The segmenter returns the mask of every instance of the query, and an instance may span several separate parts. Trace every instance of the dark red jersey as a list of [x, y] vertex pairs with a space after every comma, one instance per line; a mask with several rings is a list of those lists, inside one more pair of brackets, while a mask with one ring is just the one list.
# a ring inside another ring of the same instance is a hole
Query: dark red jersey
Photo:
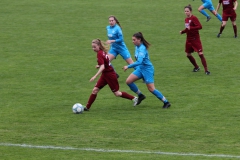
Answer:
[[109, 64], [111, 64], [109, 60], [109, 58], [105, 52], [101, 50], [99, 50], [97, 54], [97, 59], [98, 65], [103, 65], [104, 63], [105, 70], [104, 68], [103, 73], [106, 72], [114, 71], [112, 66]]
[[[202, 30], [202, 26], [201, 24], [196, 16], [192, 15], [192, 16], [185, 19], [185, 27], [186, 27], [184, 31], [183, 29], [181, 33], [183, 33], [181, 34], [186, 33], [187, 35], [187, 40], [192, 40], [198, 38], [200, 38], [199, 31], [201, 28]], [[190, 29], [187, 28], [190, 26]]]
[[222, 2], [223, 9], [223, 13], [226, 14], [233, 14], [236, 12], [232, 9], [234, 8], [234, 3], [237, 1], [235, 0], [219, 0], [220, 5]]

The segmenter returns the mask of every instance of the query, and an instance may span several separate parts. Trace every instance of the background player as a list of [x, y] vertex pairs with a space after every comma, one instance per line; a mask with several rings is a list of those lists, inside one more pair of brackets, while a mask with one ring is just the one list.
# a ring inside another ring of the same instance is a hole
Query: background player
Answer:
[[144, 78], [147, 87], [149, 91], [153, 94], [160, 100], [164, 103], [163, 108], [163, 109], [168, 108], [171, 106], [167, 99], [163, 96], [161, 92], [156, 89], [155, 90], [154, 81], [154, 68], [149, 58], [149, 56], [148, 49], [150, 45], [144, 38], [141, 32], [140, 32], [133, 34], [132, 40], [135, 46], [135, 54], [136, 62], [133, 63], [127, 66], [122, 67], [123, 68], [125, 72], [128, 68], [132, 68], [137, 67], [129, 76], [126, 81], [127, 85], [129, 86], [132, 91], [138, 94], [138, 100], [137, 105], [141, 103], [141, 101], [147, 98], [143, 95], [134, 82], [138, 80], [139, 79]]
[[198, 8], [198, 11], [203, 14], [203, 15], [207, 17], [207, 23], [211, 18], [204, 9], [208, 9], [211, 13], [212, 11], [212, 15], [213, 13], [219, 20], [220, 21], [222, 22], [222, 17], [216, 12], [214, 8], [211, 0], [202, 0], [203, 4]]
[[197, 51], [205, 70], [205, 74], [209, 75], [211, 73], [208, 71], [206, 59], [203, 54], [203, 50], [201, 41], [200, 39], [199, 30], [202, 29], [202, 25], [201, 24], [196, 16], [192, 15], [192, 9], [191, 5], [189, 5], [184, 7], [185, 15], [186, 15], [185, 22], [185, 26], [186, 28], [184, 30], [180, 31], [180, 34], [182, 34], [186, 33], [187, 35], [185, 46], [185, 50], [187, 57], [193, 65], [194, 67], [193, 72], [196, 72], [200, 70], [200, 68], [197, 64], [192, 54], [195, 50], [196, 53]]
[[90, 82], [94, 80], [100, 73], [101, 75], [101, 76], [93, 89], [92, 93], [89, 98], [88, 102], [84, 110], [87, 111], [89, 110], [92, 104], [95, 100], [99, 91], [105, 86], [108, 84], [115, 96], [125, 98], [131, 100], [133, 100], [134, 104], [134, 106], [137, 104], [138, 100], [138, 98], [131, 95], [125, 92], [123, 92], [119, 91], [119, 84], [114, 70], [110, 64], [109, 58], [108, 58], [107, 54], [107, 50], [104, 46], [100, 39], [96, 39], [92, 41], [92, 49], [97, 53], [97, 57], [98, 65], [95, 67], [100, 69], [98, 71], [90, 80]]
[[237, 33], [236, 18], [237, 16], [235, 11], [236, 11], [238, 4], [237, 0], [219, 0], [219, 2], [216, 9], [217, 12], [220, 7], [222, 3], [223, 10], [222, 17], [222, 23], [220, 29], [220, 31], [217, 36], [219, 38], [222, 33], [222, 31], [223, 31], [228, 20], [229, 17], [230, 19], [231, 20], [234, 32], [234, 37], [237, 38]]
[[[107, 39], [106, 43], [111, 45], [110, 49], [108, 53], [108, 55], [111, 62], [114, 58], [116, 58], [119, 53], [125, 61], [129, 64], [133, 63], [133, 61], [131, 57], [131, 55], [128, 49], [125, 44], [123, 35], [120, 23], [116, 17], [112, 15], [109, 18], [109, 26], [106, 27], [107, 31], [108, 41]], [[119, 77], [118, 73], [117, 76]]]

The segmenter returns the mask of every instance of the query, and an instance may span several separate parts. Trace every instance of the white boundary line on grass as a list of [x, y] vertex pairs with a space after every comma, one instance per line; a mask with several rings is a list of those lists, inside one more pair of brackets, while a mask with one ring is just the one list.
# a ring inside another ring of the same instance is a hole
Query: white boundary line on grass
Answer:
[[85, 148], [79, 148], [69, 147], [51, 146], [42, 146], [36, 145], [20, 144], [2, 143], [0, 143], [0, 146], [10, 146], [17, 147], [34, 148], [47, 149], [64, 150], [73, 150], [90, 151], [99, 152], [103, 152], [110, 153], [108, 152], [125, 153], [132, 153], [149, 154], [155, 154], [177, 156], [194, 156], [211, 157], [228, 158], [235, 158], [240, 159], [240, 156], [234, 155], [216, 154], [207, 154], [189, 153], [178, 153], [170, 152], [152, 151], [144, 151], [130, 150], [126, 150], [108, 149], [103, 149]]

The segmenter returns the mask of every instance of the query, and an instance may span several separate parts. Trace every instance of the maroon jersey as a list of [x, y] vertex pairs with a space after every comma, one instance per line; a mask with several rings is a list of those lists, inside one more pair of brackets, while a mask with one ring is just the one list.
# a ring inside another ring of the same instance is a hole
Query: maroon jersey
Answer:
[[234, 3], [237, 1], [235, 0], [219, 0], [220, 5], [222, 2], [223, 9], [223, 13], [225, 14], [229, 14], [227, 15], [232, 14], [236, 13], [235, 12], [233, 9], [234, 7]]
[[[181, 34], [186, 33], [187, 35], [187, 40], [191, 40], [195, 39], [200, 38], [199, 32], [198, 30], [202, 29], [202, 25], [201, 24], [196, 16], [192, 15], [192, 16], [185, 19], [185, 27], [186, 27], [184, 31], [183, 29], [181, 33], [183, 33]], [[190, 31], [188, 28], [190, 25]]]
[[109, 60], [109, 58], [105, 52], [101, 50], [99, 50], [97, 54], [97, 59], [98, 65], [103, 65], [104, 63], [105, 70], [104, 68], [103, 73], [106, 72], [114, 71], [112, 66], [109, 64], [111, 64]]

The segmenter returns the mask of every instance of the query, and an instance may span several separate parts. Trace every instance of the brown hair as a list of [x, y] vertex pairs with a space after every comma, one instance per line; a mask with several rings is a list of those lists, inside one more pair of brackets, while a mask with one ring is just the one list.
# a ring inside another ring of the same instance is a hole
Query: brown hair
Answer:
[[103, 50], [106, 54], [108, 51], [108, 46], [103, 42], [99, 39], [98, 38], [93, 40], [92, 39], [92, 43], [97, 44], [100, 48], [100, 50]]
[[189, 5], [184, 7], [184, 9], [188, 8], [191, 12], [192, 10], [191, 4], [189, 4]]
[[138, 33], [133, 34], [133, 38], [134, 37], [141, 40], [141, 41], [145, 46], [147, 49], [148, 49], [151, 44], [146, 40], [145, 39], [143, 36], [144, 35], [140, 32], [136, 32]]
[[114, 19], [121, 29], [122, 29], [122, 28], [119, 21], [118, 20], [115, 16], [111, 15], [111, 16], [108, 17], [110, 18], [114, 18]]

